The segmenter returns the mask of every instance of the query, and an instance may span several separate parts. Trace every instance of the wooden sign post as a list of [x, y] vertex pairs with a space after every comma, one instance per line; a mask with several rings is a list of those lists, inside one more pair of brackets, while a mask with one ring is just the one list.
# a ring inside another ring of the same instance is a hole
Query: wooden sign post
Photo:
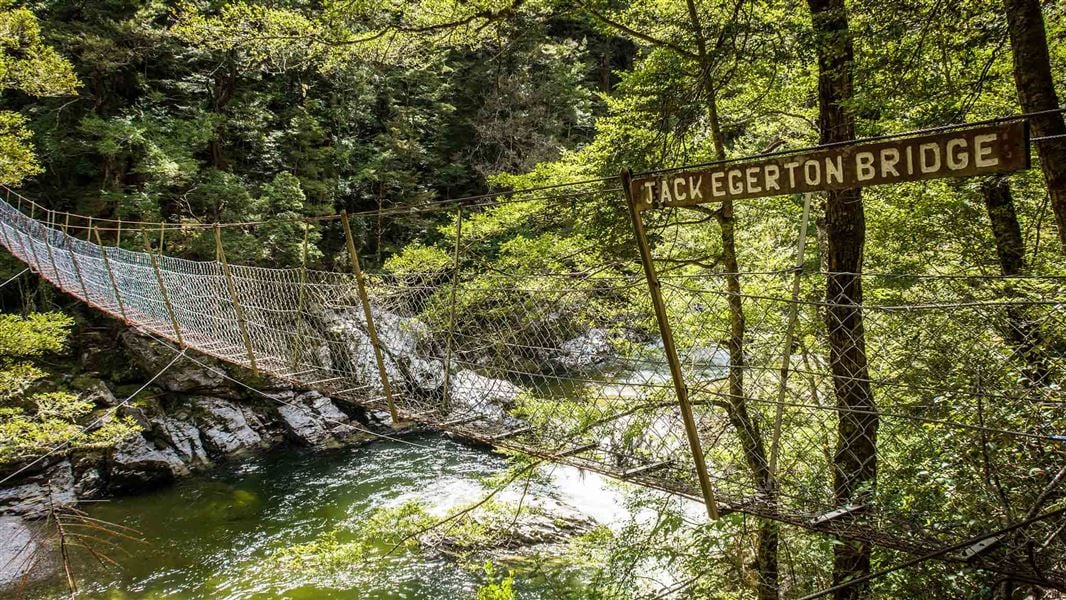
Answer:
[[845, 189], [935, 179], [1011, 172], [1030, 168], [1028, 125], [1026, 121], [1013, 121], [880, 141], [862, 142], [770, 157], [711, 165], [704, 169], [641, 177], [633, 179], [629, 191], [640, 210], [663, 207], [679, 207], [741, 199]]

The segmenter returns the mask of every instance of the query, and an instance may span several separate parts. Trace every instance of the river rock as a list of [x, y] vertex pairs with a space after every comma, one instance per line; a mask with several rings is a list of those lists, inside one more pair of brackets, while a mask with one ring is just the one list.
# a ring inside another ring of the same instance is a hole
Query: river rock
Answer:
[[203, 444], [199, 429], [187, 418], [183, 419], [160, 415], [151, 420], [151, 427], [153, 434], [166, 443], [187, 466], [196, 469], [211, 467], [212, 462]]
[[78, 499], [96, 498], [102, 495], [106, 489], [106, 482], [99, 469], [94, 466], [91, 466], [82, 470], [76, 474], [76, 480], [74, 486], [74, 491]]
[[266, 446], [262, 436], [251, 427], [245, 412], [240, 405], [225, 399], [209, 397], [197, 397], [192, 399], [192, 404], [197, 412], [196, 421], [204, 444], [207, 449], [221, 456], [229, 456], [244, 453], [252, 449]]
[[18, 485], [0, 488], [0, 515], [20, 515], [33, 518], [42, 517], [47, 514], [50, 508], [60, 509], [74, 506], [77, 500], [74, 489], [74, 479], [72, 465], [68, 460], [62, 460], [38, 472], [22, 477]]
[[588, 533], [596, 524], [586, 515], [568, 507], [556, 505], [549, 511], [533, 502], [528, 511], [524, 511], [519, 517], [513, 530], [509, 533], [507, 542], [509, 546], [530, 546], [565, 543], [574, 536]]
[[395, 357], [414, 356], [418, 354], [419, 346], [428, 335], [428, 327], [416, 318], [404, 317], [385, 311], [375, 310], [373, 315], [381, 344]]
[[40, 531], [41, 524], [30, 523], [19, 517], [0, 517], [0, 592], [8, 588], [13, 592], [17, 585], [42, 580], [52, 575], [59, 568], [59, 561], [54, 547]]
[[550, 364], [565, 371], [580, 372], [602, 365], [615, 353], [608, 330], [594, 328], [582, 335], [562, 343], [559, 347], [558, 353], [550, 358]]
[[[373, 309], [373, 316], [375, 325], [382, 348], [386, 373], [392, 382], [407, 382], [420, 391], [437, 393], [443, 384], [443, 372], [439, 361], [423, 358], [421, 350], [429, 333], [425, 324], [415, 318], [402, 316], [388, 311]], [[373, 346], [368, 336], [365, 317], [359, 308], [340, 311], [316, 310], [315, 315], [323, 329], [334, 339], [344, 340], [340, 353], [335, 346], [330, 354], [334, 370], [354, 374], [353, 379], [360, 383], [380, 390], [380, 378]]]
[[240, 393], [225, 377], [186, 358], [181, 358], [167, 368], [168, 364], [174, 359], [175, 351], [129, 329], [122, 332], [119, 337], [136, 366], [146, 375], [150, 377], [158, 374], [155, 384], [170, 392], [188, 394], [201, 394], [229, 398], [239, 397]]
[[[330, 339], [344, 340], [341, 344], [337, 345], [329, 352], [333, 368], [341, 372], [352, 373], [355, 380], [365, 385], [381, 385], [378, 377], [373, 349], [366, 331], [365, 320], [359, 311], [353, 309], [345, 311], [317, 311], [317, 316]], [[397, 372], [394, 365], [392, 371]]]
[[90, 402], [99, 407], [113, 407], [119, 404], [113, 393], [104, 381], [94, 378], [76, 378], [73, 384], [81, 393], [82, 399]]
[[171, 447], [157, 448], [142, 435], [133, 435], [118, 443], [112, 452], [110, 479], [111, 486], [116, 489], [134, 491], [169, 482], [178, 477], [190, 474], [189, 470]]
[[450, 383], [450, 397], [453, 404], [484, 414], [489, 418], [502, 419], [506, 417], [506, 411], [515, 407], [518, 397], [522, 392], [521, 388], [506, 380], [488, 378], [468, 369], [463, 369], [451, 376]]
[[409, 382], [413, 387], [421, 392], [432, 395], [441, 392], [444, 386], [445, 370], [442, 361], [434, 359], [422, 359], [413, 355], [409, 360], [408, 373]]
[[594, 520], [573, 508], [554, 501], [527, 498], [516, 519], [517, 505], [512, 506], [508, 503], [492, 510], [475, 509], [459, 519], [466, 524], [474, 525], [474, 531], [484, 532], [472, 538], [451, 536], [447, 527], [428, 531], [419, 538], [421, 543], [453, 553], [487, 552], [496, 560], [504, 561], [544, 551], [566, 543], [574, 537], [591, 531], [596, 525]]
[[337, 408], [330, 399], [323, 396], [317, 392], [312, 391], [296, 395], [293, 400], [278, 407], [278, 413], [288, 436], [298, 442], [306, 445], [320, 447], [336, 447], [358, 436], [361, 432], [350, 424], [350, 418]]

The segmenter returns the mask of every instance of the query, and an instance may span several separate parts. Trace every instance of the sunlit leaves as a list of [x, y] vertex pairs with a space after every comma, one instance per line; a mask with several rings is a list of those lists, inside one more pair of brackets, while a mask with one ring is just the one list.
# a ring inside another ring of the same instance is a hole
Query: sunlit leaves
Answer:
[[81, 425], [91, 414], [94, 408], [92, 403], [70, 392], [57, 388], [47, 380], [49, 373], [30, 361], [64, 349], [72, 322], [71, 318], [58, 313], [34, 313], [24, 317], [10, 314], [0, 315], [0, 463], [41, 455], [56, 448], [95, 447], [108, 447], [137, 429], [129, 418], [119, 418], [112, 413], [97, 428], [87, 429]]
[[0, 90], [14, 89], [32, 96], [48, 96], [67, 95], [75, 93], [79, 83], [72, 66], [52, 48], [43, 43], [38, 19], [26, 8], [5, 9], [0, 5]]
[[[25, 8], [10, 8], [0, 4], [0, 94], [12, 90], [31, 96], [57, 96], [74, 94], [79, 84], [71, 65], [52, 48], [43, 43], [39, 24], [32, 12]], [[0, 183], [15, 184], [27, 177], [40, 173], [41, 169], [35, 158], [29, 131], [25, 119], [17, 113], [0, 110]]]
[[190, 42], [227, 51], [239, 50], [261, 65], [282, 68], [300, 61], [315, 61], [327, 70], [351, 60], [371, 60], [384, 63], [416, 65], [424, 58], [426, 51], [434, 47], [471, 48], [500, 37], [496, 26], [522, 14], [528, 16], [543, 14], [549, 3], [545, 1], [483, 0], [472, 2], [457, 2], [453, 0], [423, 0], [409, 3], [386, 3], [335, 1], [328, 2], [312, 17], [298, 10], [272, 7], [257, 3], [240, 1], [225, 3], [217, 13], [203, 10], [192, 2], [183, 2], [175, 12], [178, 24], [173, 31]]
[[26, 126], [26, 119], [20, 114], [7, 111], [0, 111], [0, 183], [9, 184], [17, 183], [24, 178], [33, 175], [39, 174], [42, 170], [36, 160], [31, 142], [32, 134]]

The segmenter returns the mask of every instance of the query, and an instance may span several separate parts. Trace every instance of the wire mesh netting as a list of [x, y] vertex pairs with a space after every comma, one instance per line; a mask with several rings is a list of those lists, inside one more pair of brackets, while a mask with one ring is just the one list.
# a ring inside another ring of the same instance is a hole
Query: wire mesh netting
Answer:
[[[846, 274], [824, 272], [814, 225], [804, 221], [801, 200], [746, 201], [736, 212], [739, 271], [723, 268], [722, 214], [705, 208], [656, 210], [642, 214], [716, 502], [723, 511], [739, 511], [914, 554], [944, 548], [1041, 514], [1058, 501], [1066, 430], [1059, 384], [1066, 378], [1066, 277], [1001, 277], [978, 272]], [[0, 203], [0, 242], [52, 283], [103, 311], [197, 351], [377, 410], [393, 406], [403, 419], [702, 500], [660, 329], [618, 181], [612, 179], [543, 192], [513, 193], [487, 206], [439, 205], [437, 229], [422, 243], [377, 263], [367, 251], [365, 286], [383, 360], [383, 378], [355, 276], [349, 273], [223, 265], [92, 244]], [[1061, 516], [1031, 523], [943, 556], [1031, 581], [1066, 587]], [[862, 335], [849, 340], [866, 365], [839, 362], [840, 330], [828, 325], [850, 311], [863, 317]], [[827, 285], [843, 278], [861, 281], [865, 296], [861, 309], [826, 302]], [[838, 399], [849, 385], [865, 389], [866, 406], [842, 405]], [[796, 256], [797, 237], [811, 229], [803, 254]], [[386, 221], [405, 214], [367, 215]]]

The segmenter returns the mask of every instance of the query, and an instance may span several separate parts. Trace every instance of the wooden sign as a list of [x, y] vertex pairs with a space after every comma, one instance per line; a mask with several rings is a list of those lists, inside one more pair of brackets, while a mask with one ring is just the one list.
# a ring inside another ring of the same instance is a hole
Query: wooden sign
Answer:
[[685, 206], [749, 198], [834, 190], [934, 179], [1010, 172], [1030, 168], [1028, 123], [1022, 120], [1006, 123], [979, 126], [942, 133], [919, 135], [885, 141], [852, 144], [758, 160], [715, 165], [704, 169], [637, 178], [631, 182], [631, 192], [640, 210], [656, 207]]

